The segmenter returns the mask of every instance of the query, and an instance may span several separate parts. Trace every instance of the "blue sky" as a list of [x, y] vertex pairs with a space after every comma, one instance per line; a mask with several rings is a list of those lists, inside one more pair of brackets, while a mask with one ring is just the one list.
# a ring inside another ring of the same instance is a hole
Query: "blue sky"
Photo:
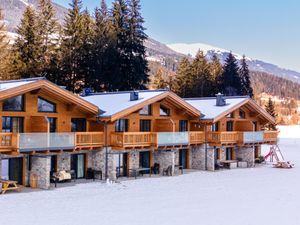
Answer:
[[[223, 48], [258, 59], [273, 63], [286, 68], [300, 71], [300, 0], [141, 0], [142, 6], [142, 14], [146, 22], [147, 34], [151, 37], [159, 41], [167, 44], [172, 43], [195, 43], [199, 42]], [[83, 0], [84, 6], [92, 10], [99, 4], [100, 0]], [[53, 1], [68, 7], [70, 1], [60, 0]], [[112, 0], [107, 0], [108, 5], [111, 5]]]

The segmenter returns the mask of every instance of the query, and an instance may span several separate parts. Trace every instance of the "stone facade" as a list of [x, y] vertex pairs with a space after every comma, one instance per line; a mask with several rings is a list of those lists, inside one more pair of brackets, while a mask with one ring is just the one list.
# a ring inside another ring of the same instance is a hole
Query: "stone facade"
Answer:
[[192, 169], [202, 170], [215, 171], [215, 152], [213, 147], [207, 146], [205, 150], [205, 144], [204, 144], [197, 146], [193, 146], [191, 150], [192, 156], [191, 158], [192, 162]]
[[31, 169], [30, 176], [37, 176], [37, 187], [43, 189], [49, 189], [50, 187], [50, 168], [51, 160], [49, 156], [32, 156], [31, 161]]
[[235, 148], [235, 153], [236, 159], [241, 159], [239, 160], [244, 161], [248, 162], [248, 167], [253, 167], [255, 164], [255, 155], [254, 148], [252, 147], [239, 147]]
[[71, 169], [71, 157], [70, 153], [63, 153], [58, 155], [57, 156], [57, 169], [58, 171], [65, 170], [67, 171]]
[[[129, 158], [128, 165], [128, 169], [134, 169], [139, 168], [139, 152], [137, 151], [131, 151], [129, 152], [128, 153]], [[132, 171], [129, 172], [132, 173], [128, 175], [132, 176], [133, 176], [133, 175]]]
[[[172, 166], [172, 172], [171, 170], [172, 175], [174, 174], [175, 170], [175, 163], [176, 155], [178, 155], [178, 150], [172, 151], [171, 149], [170, 151], [164, 150], [153, 151], [153, 161], [154, 163], [158, 163], [160, 166], [160, 174], [162, 174], [164, 169], [169, 168], [167, 167]], [[176, 158], [179, 160], [179, 157]]]
[[222, 161], [226, 160], [226, 147], [221, 147], [219, 151], [220, 151], [220, 156], [219, 160]]

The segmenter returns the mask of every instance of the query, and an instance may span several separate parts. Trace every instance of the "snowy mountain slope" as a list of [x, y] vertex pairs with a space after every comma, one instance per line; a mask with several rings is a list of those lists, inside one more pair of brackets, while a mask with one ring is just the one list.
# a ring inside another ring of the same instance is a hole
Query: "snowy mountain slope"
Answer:
[[[182, 43], [175, 43], [177, 44], [172, 44], [166, 45], [171, 49], [177, 52], [194, 57], [199, 49], [208, 57], [206, 58], [211, 58], [215, 53], [223, 63], [230, 51], [228, 50], [201, 43], [188, 44]], [[282, 68], [276, 65], [259, 60], [247, 57], [247, 61], [250, 70], [255, 71], [265, 72], [277, 76], [281, 77], [300, 83], [300, 73], [292, 70]], [[235, 57], [239, 60], [242, 58], [242, 55], [235, 53], [233, 53]]]
[[[35, 8], [36, 8], [38, 4], [38, 0], [0, 0], [0, 8], [1, 8], [4, 15], [4, 19], [7, 24], [7, 28], [9, 32], [15, 32], [16, 28], [18, 25], [21, 19], [23, 13], [26, 7], [30, 5], [31, 6]], [[56, 16], [59, 21], [63, 22], [64, 15], [67, 11], [66, 8], [55, 3], [53, 3], [54, 8], [56, 12]]]

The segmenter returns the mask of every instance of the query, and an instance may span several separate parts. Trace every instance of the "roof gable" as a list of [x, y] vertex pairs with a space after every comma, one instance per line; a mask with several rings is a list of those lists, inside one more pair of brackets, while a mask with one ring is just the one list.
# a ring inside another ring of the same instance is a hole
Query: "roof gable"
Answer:
[[33, 79], [28, 79], [12, 81], [8, 81], [0, 82], [0, 101], [20, 95], [33, 91], [40, 90], [52, 96], [61, 101], [69, 103], [71, 105], [75, 105], [79, 107], [84, 111], [97, 115], [99, 111], [98, 107], [87, 101], [64, 89], [45, 79], [39, 78], [35, 78]]
[[167, 99], [180, 107], [185, 109], [191, 114], [196, 117], [200, 117], [200, 112], [195, 108], [186, 102], [178, 96], [170, 91], [164, 90], [158, 90], [154, 91], [139, 91], [139, 99], [134, 101], [130, 101], [130, 92], [125, 92], [103, 93], [95, 94], [88, 96], [82, 98], [98, 106], [103, 112], [99, 118], [105, 118], [114, 121], [138, 110], [142, 108], [147, 105], [152, 104], [163, 99]]

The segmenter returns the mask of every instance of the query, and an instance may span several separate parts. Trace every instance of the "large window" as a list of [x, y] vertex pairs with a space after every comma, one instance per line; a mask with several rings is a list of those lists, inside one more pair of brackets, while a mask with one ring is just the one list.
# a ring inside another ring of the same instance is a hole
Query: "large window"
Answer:
[[152, 114], [152, 110], [151, 107], [152, 109], [151, 105], [146, 105], [148, 106], [144, 106], [139, 112], [140, 115], [151, 115]]
[[71, 121], [71, 126], [72, 124], [71, 131], [74, 132], [85, 132], [86, 130], [86, 119], [82, 118], [72, 118]]
[[2, 117], [2, 132], [7, 132], [22, 133], [24, 128], [23, 123], [23, 118], [21, 117]]
[[179, 123], [179, 130], [180, 132], [184, 132], [188, 131], [188, 121], [186, 120], [180, 120]]
[[170, 109], [165, 107], [161, 105], [160, 108], [160, 116], [169, 116], [170, 114]]
[[56, 104], [49, 101], [43, 98], [39, 97], [38, 98], [38, 112], [56, 112]]
[[143, 132], [150, 132], [151, 130], [151, 120], [140, 120], [140, 131]]
[[241, 119], [245, 119], [246, 117], [246, 115], [244, 111], [242, 110], [239, 111], [239, 116]]
[[56, 132], [57, 127], [56, 124], [56, 118], [48, 118], [49, 124], [49, 132], [53, 133]]
[[127, 132], [128, 130], [128, 119], [120, 119], [116, 121], [115, 124], [115, 131], [118, 132]]
[[19, 96], [5, 100], [3, 103], [3, 111], [24, 111], [24, 97], [25, 96], [21, 95]]

